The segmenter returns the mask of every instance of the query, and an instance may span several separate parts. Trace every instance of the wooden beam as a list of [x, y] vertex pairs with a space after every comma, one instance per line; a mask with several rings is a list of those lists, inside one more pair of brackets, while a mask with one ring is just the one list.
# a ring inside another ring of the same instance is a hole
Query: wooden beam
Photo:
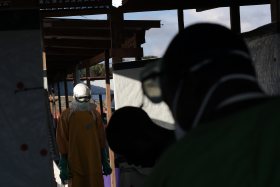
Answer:
[[236, 33], [241, 33], [241, 29], [240, 16], [240, 7], [238, 6], [231, 6], [230, 9], [230, 16], [231, 30]]
[[76, 39], [78, 40], [72, 39], [44, 39], [44, 47], [66, 47], [71, 48], [69, 47], [82, 48], [87, 48], [94, 49], [92, 48], [101, 49], [105, 49], [110, 48], [110, 41], [104, 40], [88, 40]]
[[140, 46], [141, 44], [145, 43], [145, 32], [147, 31], [143, 30], [141, 31], [140, 31], [136, 33], [135, 33], [130, 37], [126, 37], [123, 42], [121, 46], [123, 48], [136, 48]]
[[[97, 80], [104, 80], [107, 78], [105, 77], [81, 77], [80, 80], [88, 80], [86, 79], [90, 80], [94, 80], [92, 81]], [[71, 78], [67, 78], [67, 81], [72, 81], [75, 79]], [[110, 79], [113, 79], [112, 75], [111, 77], [110, 75]]]
[[134, 35], [130, 37], [125, 39], [126, 40], [122, 43], [121, 47], [122, 45], [122, 48], [136, 48], [137, 46], [137, 36], [135, 33]]
[[109, 29], [103, 30], [105, 29], [91, 28], [83, 28], [85, 29], [77, 28], [51, 28], [49, 27], [44, 29], [44, 36], [68, 36], [85, 37], [93, 37], [106, 38], [110, 39], [110, 31]]
[[99, 54], [92, 58], [85, 60], [81, 62], [82, 64], [82, 67], [86, 67], [84, 66], [83, 65], [87, 65], [92, 66], [97, 64], [105, 60], [105, 53], [103, 52]]
[[65, 99], [66, 108], [69, 108], [69, 104], [68, 93], [68, 87], [66, 77], [65, 77], [64, 81], [64, 85]]
[[277, 31], [279, 34], [280, 30], [280, 1], [278, 0], [270, 0], [271, 4], [271, 22], [276, 22], [277, 24]]
[[90, 74], [90, 67], [88, 64], [86, 67], [86, 79], [87, 85], [90, 89], [91, 88], [90, 79], [89, 80]]
[[60, 115], [62, 111], [61, 100], [60, 86], [60, 82], [57, 82], [57, 91], [58, 97], [59, 111]]
[[62, 62], [75, 61], [79, 61], [87, 59], [95, 55], [86, 56], [82, 56], [78, 55], [73, 54], [75, 55], [47, 55], [47, 59], [50, 61], [58, 61]]
[[98, 49], [82, 48], [66, 48], [52, 47], [48, 47], [44, 49], [48, 55], [68, 55], [73, 56], [71, 55], [88, 56], [94, 56], [102, 52], [103, 50]]
[[58, 17], [73, 16], [90, 15], [94, 15], [107, 14], [111, 12], [111, 9], [105, 8], [100, 8], [102, 7], [98, 8], [79, 9], [57, 10], [59, 9], [53, 10], [46, 10], [48, 9], [42, 10], [40, 12], [42, 17]]
[[130, 57], [134, 57], [143, 56], [143, 48], [139, 47], [141, 48], [120, 48], [110, 49], [110, 57], [125, 58]]
[[[116, 48], [114, 49], [110, 49], [109, 52], [109, 57], [123, 58], [128, 57], [136, 57], [143, 56], [143, 48]], [[103, 61], [105, 61], [105, 54], [106, 53], [102, 52], [97, 55], [89, 59], [87, 59], [81, 62], [83, 68], [87, 66], [86, 65], [87, 63], [90, 67], [91, 66], [95, 65]]]
[[[74, 0], [61, 2], [46, 0], [40, 0], [39, 3], [40, 8], [42, 9], [59, 8], [70, 8], [75, 9], [73, 8], [91, 7], [106, 6], [110, 6], [112, 5], [112, 1], [110, 0], [101, 0], [95, 1], [97, 0], [91, 1], [93, 0], [86, 0], [88, 1], [82, 0], [76, 1]], [[29, 0], [24, 0], [27, 1], [31, 1]]]
[[[111, 107], [111, 94], [110, 81], [110, 77], [109, 60], [109, 51], [107, 50], [105, 50], [105, 74], [106, 80], [105, 78], [106, 88], [106, 97], [107, 115], [107, 121], [106, 128], [107, 126], [112, 114]], [[110, 176], [111, 178], [111, 187], [116, 187], [116, 181], [115, 164], [115, 157], [113, 151], [109, 149], [110, 167], [111, 165], [112, 171], [112, 172]]]
[[180, 33], [184, 28], [184, 10], [180, 8], [177, 10], [178, 22], [178, 29]]
[[46, 0], [1, 0], [0, 2], [0, 6], [1, 8], [14, 9], [21, 9], [38, 8], [43, 9], [62, 8], [74, 8], [93, 7], [97, 7], [106, 6], [111, 7], [113, 1], [109, 0], [89, 1], [81, 0], [77, 1], [61, 2]]
[[228, 7], [232, 5], [241, 6], [250, 5], [254, 5], [269, 4], [269, 0], [231, 0], [227, 1], [223, 0], [188, 0], [189, 1], [183, 0], [172, 0], [168, 1], [156, 0], [151, 1], [149, 0], [127, 0], [127, 2], [120, 7], [119, 8], [123, 13], [132, 12], [152, 11], [167, 10], [175, 10], [179, 8], [186, 9], [207, 9], [215, 7]]
[[[91, 28], [96, 29], [96, 28], [101, 29], [106, 29], [110, 30], [110, 22], [107, 20], [92, 20], [72, 19], [65, 19], [49, 18], [45, 18], [43, 21], [43, 28], [72, 28], [87, 29]], [[156, 20], [124, 20], [123, 25], [123, 29], [133, 29], [138, 28], [145, 29], [156, 28], [160, 28], [160, 21]]]

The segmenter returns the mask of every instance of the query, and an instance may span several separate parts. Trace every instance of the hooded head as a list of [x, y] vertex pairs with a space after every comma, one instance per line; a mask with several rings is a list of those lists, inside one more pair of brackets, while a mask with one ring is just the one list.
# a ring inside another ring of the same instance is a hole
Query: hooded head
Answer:
[[85, 84], [83, 83], [79, 83], [75, 85], [73, 89], [73, 100], [71, 104], [70, 109], [73, 111], [91, 111], [92, 109], [91, 102], [90, 104], [91, 95], [91, 91], [89, 87]]
[[155, 124], [144, 110], [140, 108], [131, 106], [125, 106], [115, 111], [111, 117], [109, 121], [108, 126], [106, 129], [106, 133], [109, 146], [114, 152], [119, 154], [125, 157], [128, 163], [137, 165], [148, 166], [153, 166], [156, 160], [166, 147], [173, 142], [174, 138], [173, 131], [165, 129]]
[[[241, 37], [225, 27], [220, 25], [208, 23], [199, 23], [187, 27], [181, 32], [176, 35], [169, 45], [163, 57], [153, 69], [156, 70], [157, 79], [152, 76], [146, 75], [143, 77], [150, 77], [142, 81], [145, 88], [145, 83], [149, 86], [158, 83], [160, 92], [160, 99], [167, 103], [173, 114], [175, 120], [183, 130], [188, 130], [192, 128], [192, 124], [202, 105], [208, 105], [210, 99], [212, 103], [217, 103], [219, 98], [212, 99], [213, 93], [208, 92], [215, 92], [217, 87], [223, 84], [223, 80], [227, 78], [237, 80], [245, 79], [256, 83], [256, 79], [255, 70], [252, 63], [249, 51], [245, 43]], [[220, 98], [224, 97], [229, 93], [223, 92]], [[206, 103], [203, 101], [209, 97]], [[145, 80], [154, 80], [149, 82]], [[157, 102], [159, 99], [157, 96]]]
[[83, 83], [78, 83], [78, 85], [77, 83], [73, 89], [73, 96], [76, 101], [81, 103], [85, 102], [89, 102], [89, 101], [91, 97], [91, 91], [87, 85]]

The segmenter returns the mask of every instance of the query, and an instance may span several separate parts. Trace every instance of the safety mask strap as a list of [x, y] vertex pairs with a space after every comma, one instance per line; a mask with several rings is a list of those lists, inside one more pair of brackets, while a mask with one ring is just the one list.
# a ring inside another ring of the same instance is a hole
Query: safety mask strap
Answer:
[[[255, 82], [257, 82], [256, 78], [253, 76], [248, 75], [244, 74], [232, 74], [223, 77], [219, 80], [210, 88], [205, 97], [194, 119], [192, 126], [192, 128], [195, 128], [201, 117], [209, 101], [209, 100], [213, 93], [219, 85], [230, 80], [236, 79], [240, 79], [249, 80]], [[172, 104], [172, 109], [174, 118], [177, 124], [177, 126], [181, 126], [180, 125], [177, 119], [177, 105], [178, 107], [180, 97], [181, 97], [183, 86], [185, 86], [185, 81], [183, 78], [178, 85]], [[194, 65], [189, 69], [189, 73], [194, 73], [200, 70], [211, 63], [214, 62], [215, 58], [211, 58], [201, 61], [201, 62]], [[221, 55], [217, 57], [217, 58], [221, 58], [220, 56], [238, 56], [243, 58], [244, 59], [250, 60], [251, 59], [250, 55], [242, 51], [238, 50], [230, 50], [232, 51], [228, 51]], [[181, 130], [178, 131], [180, 131], [183, 129], [181, 128], [180, 127]], [[178, 133], [181, 134], [183, 133]]]
[[221, 78], [211, 87], [210, 88], [204, 98], [204, 99], [201, 104], [192, 124], [192, 128], [195, 128], [199, 122], [202, 116], [209, 101], [211, 97], [215, 91], [220, 85], [232, 80], [245, 80], [253, 82], [257, 82], [256, 78], [253, 76], [245, 74], [230, 74]]

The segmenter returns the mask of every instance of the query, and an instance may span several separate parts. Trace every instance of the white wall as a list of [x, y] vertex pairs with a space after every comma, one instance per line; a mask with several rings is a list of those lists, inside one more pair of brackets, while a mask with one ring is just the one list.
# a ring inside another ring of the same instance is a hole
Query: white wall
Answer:
[[115, 106], [116, 109], [126, 106], [140, 106], [142, 103], [144, 97], [144, 104], [143, 108], [154, 122], [163, 127], [169, 129], [174, 129], [174, 121], [170, 112], [166, 104], [165, 103], [155, 104], [151, 103], [146, 97], [143, 96], [143, 93], [141, 88], [141, 84], [139, 80], [139, 74], [142, 68], [134, 68], [130, 69], [114, 70], [113, 75], [114, 90]]

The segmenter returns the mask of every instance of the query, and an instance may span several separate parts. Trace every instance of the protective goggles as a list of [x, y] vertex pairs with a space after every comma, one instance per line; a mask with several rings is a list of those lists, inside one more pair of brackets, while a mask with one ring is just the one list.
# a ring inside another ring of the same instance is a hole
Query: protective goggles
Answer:
[[154, 103], [160, 103], [162, 100], [162, 94], [160, 82], [160, 78], [162, 74], [160, 71], [161, 69], [161, 60], [156, 61], [158, 62], [147, 64], [145, 67], [142, 71], [140, 75], [140, 79], [141, 79], [143, 93]]
[[91, 98], [91, 96], [82, 96], [78, 97], [75, 97], [75, 99], [76, 101], [81, 103], [88, 102]]

